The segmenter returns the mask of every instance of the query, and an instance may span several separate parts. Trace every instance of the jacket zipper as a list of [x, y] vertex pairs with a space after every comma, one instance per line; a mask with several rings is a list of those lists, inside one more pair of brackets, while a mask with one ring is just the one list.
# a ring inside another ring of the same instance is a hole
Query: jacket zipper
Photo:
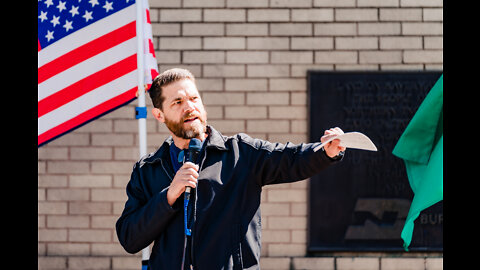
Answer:
[[162, 159], [159, 159], [162, 167], [164, 171], [170, 180], [171, 183], [173, 180], [173, 179], [169, 174], [165, 167], [164, 166]]

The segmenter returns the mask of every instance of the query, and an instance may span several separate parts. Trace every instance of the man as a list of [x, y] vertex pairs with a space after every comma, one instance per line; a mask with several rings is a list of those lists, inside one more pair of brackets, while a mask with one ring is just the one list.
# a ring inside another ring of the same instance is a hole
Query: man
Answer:
[[[342, 159], [345, 147], [339, 146], [339, 140], [333, 140], [316, 153], [312, 149], [320, 143], [294, 145], [290, 143], [280, 144], [252, 138], [242, 133], [229, 137], [224, 136], [212, 127], [207, 125], [207, 114], [191, 73], [183, 69], [170, 69], [156, 77], [149, 91], [154, 106], [152, 113], [155, 118], [167, 126], [171, 135], [157, 151], [140, 159], [135, 165], [126, 189], [128, 198], [123, 212], [116, 224], [118, 239], [127, 252], [136, 253], [154, 242], [149, 262], [150, 269], [159, 270], [163, 269], [172, 270], [195, 269], [204, 270], [227, 269], [260, 269], [261, 224], [260, 203], [262, 185], [293, 182], [308, 178]], [[203, 144], [199, 157], [199, 164], [181, 161], [182, 149], [187, 149], [192, 138], [198, 138]], [[188, 226], [191, 230], [191, 236], [185, 236], [184, 223], [183, 195], [187, 186], [192, 188], [190, 207], [187, 212]], [[339, 127], [324, 131], [323, 141], [343, 132]]]

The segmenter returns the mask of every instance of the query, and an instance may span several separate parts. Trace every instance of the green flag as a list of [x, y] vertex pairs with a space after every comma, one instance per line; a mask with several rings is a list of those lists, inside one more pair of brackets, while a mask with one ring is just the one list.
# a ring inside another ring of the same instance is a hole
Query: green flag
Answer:
[[420, 212], [438, 202], [443, 200], [443, 73], [425, 98], [398, 141], [392, 153], [396, 156], [403, 159], [405, 163], [408, 179], [414, 195], [401, 235], [404, 242], [403, 248], [407, 251], [410, 244], [413, 232], [415, 219], [419, 216]]

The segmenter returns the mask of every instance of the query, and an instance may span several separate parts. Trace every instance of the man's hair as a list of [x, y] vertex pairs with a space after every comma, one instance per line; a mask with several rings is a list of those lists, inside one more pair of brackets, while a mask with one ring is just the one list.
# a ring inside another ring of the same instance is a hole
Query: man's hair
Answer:
[[163, 106], [162, 105], [165, 98], [162, 94], [162, 87], [166, 86], [174, 82], [184, 79], [188, 79], [195, 83], [195, 79], [193, 75], [189, 70], [178, 68], [174, 68], [165, 71], [158, 75], [153, 81], [151, 86], [149, 90], [149, 94], [152, 101], [154, 107], [163, 110]]

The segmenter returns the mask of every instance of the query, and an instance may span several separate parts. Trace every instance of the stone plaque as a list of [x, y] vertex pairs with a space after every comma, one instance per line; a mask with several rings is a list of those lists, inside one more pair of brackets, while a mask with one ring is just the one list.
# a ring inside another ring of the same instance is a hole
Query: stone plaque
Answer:
[[[393, 148], [423, 100], [440, 76], [441, 72], [330, 72], [308, 71], [309, 129], [310, 141], [319, 141], [325, 129], [338, 126], [346, 132], [356, 131], [361, 132], [368, 136], [378, 148], [378, 152], [348, 149], [342, 162], [311, 178], [309, 193], [309, 220], [308, 251], [312, 253], [323, 251], [401, 251], [403, 242], [400, 236], [413, 196], [403, 161], [392, 154]], [[443, 200], [422, 212], [416, 221], [410, 251], [443, 251]]]

